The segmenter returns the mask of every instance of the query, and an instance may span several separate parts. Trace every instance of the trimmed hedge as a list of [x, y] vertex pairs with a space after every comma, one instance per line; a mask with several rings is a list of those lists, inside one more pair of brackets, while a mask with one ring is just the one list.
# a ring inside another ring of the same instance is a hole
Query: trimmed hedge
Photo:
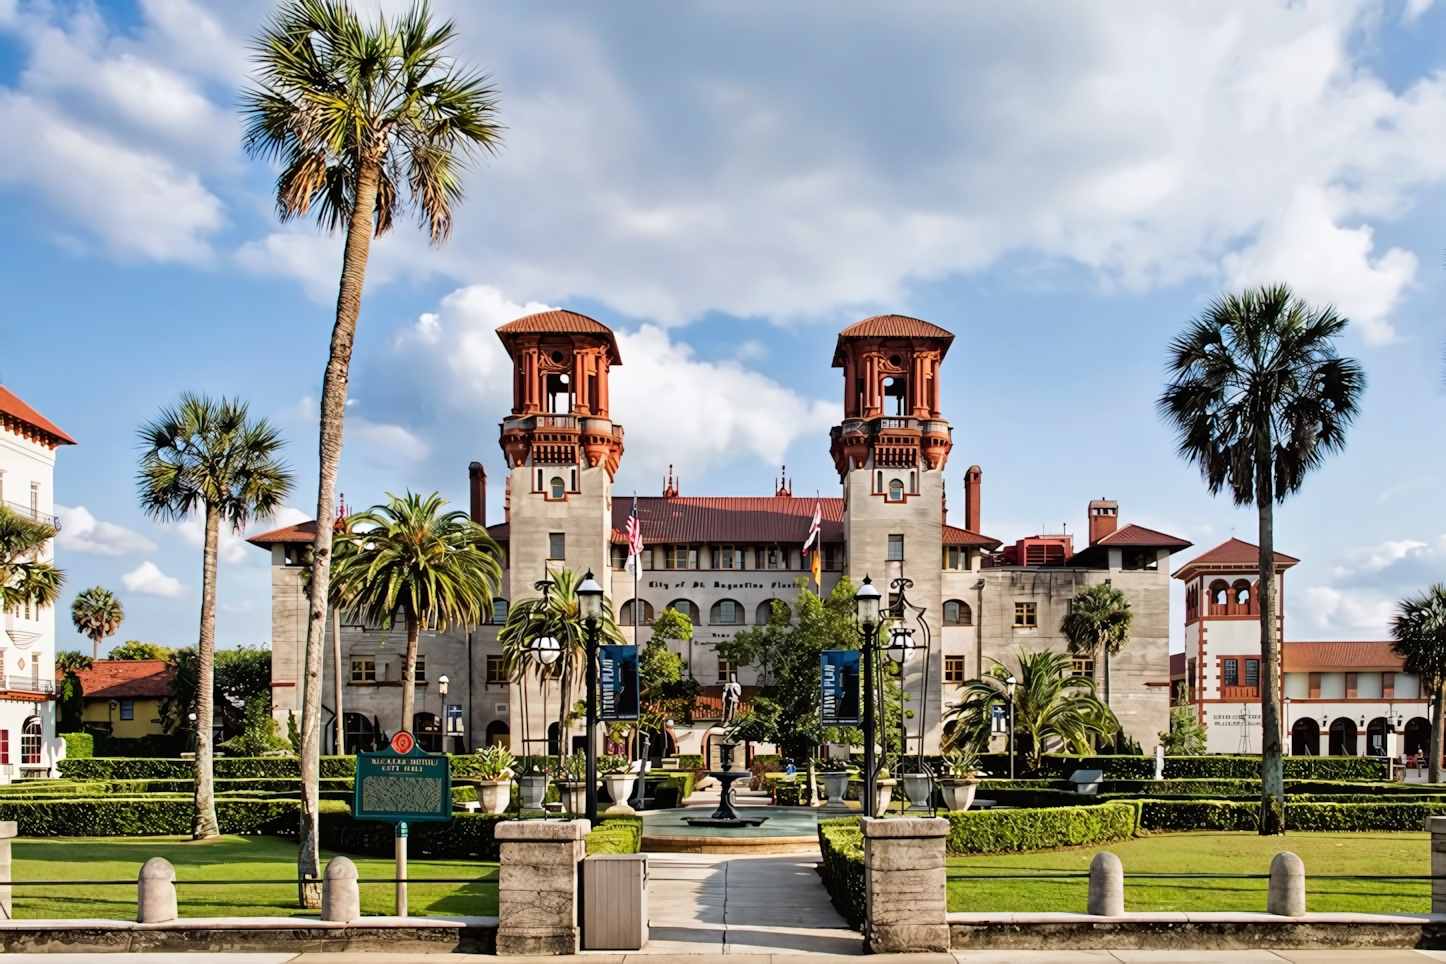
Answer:
[[[65, 778], [80, 780], [134, 780], [138, 779], [185, 780], [194, 778], [195, 765], [194, 760], [149, 758], [99, 757], [90, 759], [62, 760], [56, 765]], [[299, 760], [293, 756], [274, 757], [219, 757], [214, 760], [214, 777], [223, 778], [300, 779]], [[325, 778], [351, 778], [354, 774], [354, 757], [324, 757], [320, 761], [320, 777]]]
[[865, 920], [866, 891], [865, 884], [864, 848], [860, 817], [842, 817], [819, 820], [818, 830], [822, 860], [822, 878], [834, 906], [854, 930], [862, 930]]
[[[451, 823], [427, 822], [408, 825], [409, 854], [418, 858], [499, 860], [500, 847], [494, 835], [497, 824], [513, 817], [506, 815], [454, 812]], [[391, 823], [354, 820], [347, 804], [335, 801], [321, 801], [319, 814], [322, 847], [352, 854], [386, 857], [394, 855], [395, 831]], [[640, 851], [642, 818], [622, 816], [604, 818], [588, 839], [601, 834], [597, 843], [588, 846], [602, 848], [601, 853], [635, 853]]]
[[641, 843], [643, 823], [641, 818], [633, 816], [604, 817], [600, 820], [599, 826], [591, 831], [586, 839], [586, 853], [591, 854], [633, 854], [641, 852]]
[[[1077, 769], [1097, 769], [1103, 772], [1106, 780], [1152, 780], [1154, 773], [1154, 756], [1080, 756], [1048, 754], [1042, 757], [1039, 773], [1024, 774], [1020, 758], [1016, 757], [1016, 775], [1048, 779], [1066, 779]], [[1383, 759], [1366, 757], [1320, 757], [1299, 756], [1284, 758], [1285, 779], [1310, 780], [1387, 781], [1391, 776], [1389, 763]], [[1209, 756], [1166, 757], [1164, 776], [1169, 779], [1260, 779], [1260, 756]], [[981, 756], [981, 770], [993, 777], [1005, 777], [1009, 772], [1009, 755], [996, 753]]]
[[1011, 810], [955, 811], [948, 814], [951, 826], [946, 848], [950, 854], [977, 854], [1025, 851], [1108, 842], [1133, 837], [1140, 826], [1140, 806], [1134, 803], [1114, 802], [1103, 805]]
[[[1427, 817], [1446, 814], [1446, 802], [1399, 802], [1354, 803], [1288, 802], [1285, 807], [1285, 822], [1288, 830], [1305, 831], [1422, 831]], [[1168, 801], [1146, 800], [1140, 802], [1140, 829], [1152, 831], [1218, 830], [1252, 831], [1259, 828], [1259, 803], [1237, 801]]]
[[[154, 797], [140, 798], [76, 799], [70, 800], [0, 800], [0, 819], [17, 821], [19, 835], [25, 837], [186, 835], [191, 833], [194, 807], [191, 797]], [[295, 837], [299, 827], [299, 805], [290, 800], [242, 800], [217, 798], [216, 805], [218, 821], [222, 834], [267, 834]]]
[[95, 744], [94, 737], [89, 732], [72, 732], [60, 734], [65, 746], [65, 758], [90, 758], [94, 756]]
[[678, 756], [678, 766], [680, 770], [701, 770], [704, 766], [703, 756], [700, 754], [682, 754]]
[[784, 782], [774, 783], [775, 804], [779, 806], [801, 806], [805, 802], [806, 783], [802, 782], [782, 783]]

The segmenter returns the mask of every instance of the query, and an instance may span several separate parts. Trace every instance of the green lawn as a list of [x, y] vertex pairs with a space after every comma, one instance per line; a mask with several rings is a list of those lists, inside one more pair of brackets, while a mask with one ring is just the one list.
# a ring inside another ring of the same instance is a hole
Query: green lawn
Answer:
[[[249, 880], [295, 880], [297, 847], [293, 842], [270, 836], [226, 836], [198, 843], [183, 837], [64, 838], [16, 840], [12, 850], [13, 880], [129, 880], [131, 884], [106, 886], [14, 887], [15, 918], [101, 918], [134, 919], [136, 908], [135, 878], [146, 860], [160, 855], [176, 867], [180, 916], [286, 916], [304, 913], [296, 905], [296, 884], [242, 883]], [[409, 860], [408, 877], [473, 878], [473, 883], [409, 884], [409, 911], [417, 915], [495, 915], [497, 911], [497, 863], [461, 860]], [[360, 875], [363, 914], [394, 914], [395, 891], [393, 884], [365, 884], [368, 878], [390, 879], [396, 870], [392, 860], [353, 856]], [[236, 880], [237, 884], [185, 886], [185, 880]], [[323, 852], [322, 867], [333, 853]]]
[[1106, 845], [1028, 853], [948, 858], [948, 906], [950, 911], [1086, 911], [1088, 878], [1053, 880], [968, 880], [969, 875], [1086, 871], [1094, 854], [1105, 849], [1120, 857], [1126, 876], [1125, 895], [1127, 911], [1266, 911], [1266, 879], [1130, 879], [1130, 873], [1268, 873], [1272, 856], [1281, 851], [1295, 852], [1304, 862], [1307, 878], [1307, 909], [1312, 912], [1429, 912], [1430, 881], [1350, 881], [1310, 879], [1316, 875], [1357, 874], [1430, 875], [1430, 837], [1425, 832], [1291, 833], [1283, 838], [1265, 838], [1248, 833], [1202, 831], [1151, 835]]

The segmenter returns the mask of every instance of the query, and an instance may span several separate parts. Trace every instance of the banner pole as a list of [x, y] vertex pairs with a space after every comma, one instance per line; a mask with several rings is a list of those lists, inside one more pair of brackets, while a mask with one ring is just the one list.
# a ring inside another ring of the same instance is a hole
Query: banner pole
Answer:
[[406, 821], [400, 821], [396, 824], [395, 837], [395, 875], [397, 880], [396, 887], [396, 916], [401, 917], [408, 917], [407, 865], [408, 829]]

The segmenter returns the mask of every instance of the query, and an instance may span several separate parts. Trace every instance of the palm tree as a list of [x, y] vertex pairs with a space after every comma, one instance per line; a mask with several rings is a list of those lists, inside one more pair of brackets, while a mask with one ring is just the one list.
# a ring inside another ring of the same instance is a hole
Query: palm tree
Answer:
[[101, 640], [116, 633], [124, 618], [124, 611], [120, 600], [109, 590], [97, 586], [80, 592], [72, 603], [71, 614], [73, 623], [77, 631], [91, 639], [93, 643], [93, 659], [99, 659], [98, 647]]
[[415, 704], [414, 679], [419, 636], [424, 627], [444, 631], [454, 625], [468, 630], [490, 619], [494, 595], [502, 581], [501, 550], [482, 527], [461, 511], [443, 512], [446, 502], [436, 493], [425, 497], [408, 492], [401, 498], [389, 494], [389, 502], [347, 517], [345, 531], [335, 539], [333, 599], [345, 600], [350, 608], [369, 621], [390, 627], [399, 610], [406, 626], [407, 647], [402, 679], [401, 730], [412, 731]]
[[1069, 610], [1061, 622], [1060, 631], [1067, 641], [1069, 653], [1075, 657], [1087, 657], [1092, 661], [1096, 679], [1103, 679], [1104, 703], [1110, 705], [1109, 657], [1118, 654], [1130, 639], [1133, 614], [1124, 592], [1107, 583], [1101, 583], [1085, 589], [1070, 600]]
[[165, 408], [138, 432], [143, 449], [138, 476], [140, 506], [151, 517], [161, 522], [185, 519], [200, 513], [204, 516], [203, 581], [198, 647], [197, 734], [195, 752], [196, 781], [193, 838], [202, 839], [219, 835], [215, 812], [210, 723], [213, 715], [216, 586], [219, 533], [223, 520], [238, 534], [252, 517], [270, 515], [281, 506], [293, 483], [293, 476], [276, 455], [285, 442], [267, 420], [251, 421], [247, 405], [238, 399], [213, 399], [184, 393], [175, 407]]
[[1273, 504], [1300, 489], [1308, 472], [1322, 464], [1326, 455], [1344, 448], [1345, 432], [1357, 412], [1366, 377], [1357, 361], [1337, 355], [1335, 340], [1349, 323], [1331, 307], [1315, 308], [1301, 301], [1283, 284], [1219, 297], [1169, 345], [1171, 381], [1157, 403], [1160, 413], [1177, 429], [1180, 455], [1198, 465], [1212, 495], [1228, 488], [1236, 506], [1254, 505], [1258, 513], [1262, 679], [1262, 836], [1285, 833], [1281, 723], [1280, 642], [1277, 630], [1277, 586], [1273, 540]]
[[1446, 749], [1446, 731], [1443, 727], [1442, 714], [1446, 699], [1446, 585], [1438, 583], [1424, 591], [1401, 600], [1390, 627], [1393, 651], [1404, 659], [1404, 671], [1418, 676], [1423, 689], [1430, 692], [1432, 703], [1429, 778], [1431, 783], [1440, 783], [1443, 753]]
[[57, 534], [54, 527], [25, 517], [0, 503], [0, 612], [10, 612], [21, 606], [27, 609], [54, 605], [59, 596], [65, 573], [41, 559], [51, 539]]
[[[1013, 688], [1015, 732], [1023, 743], [1025, 771], [1037, 772], [1041, 756], [1053, 743], [1070, 752], [1089, 753], [1095, 738], [1112, 738], [1120, 727], [1110, 709], [1097, 698], [1095, 681], [1088, 677], [1070, 675], [1072, 661], [1065, 655], [1047, 651], [1036, 653], [1019, 651], [1017, 683]], [[988, 743], [994, 706], [1008, 706], [1011, 696], [1008, 668], [997, 661], [981, 678], [964, 683], [960, 689], [962, 699], [945, 710], [945, 750], [956, 748], [982, 750]]]
[[[256, 84], [241, 95], [247, 120], [244, 145], [249, 154], [280, 164], [276, 200], [282, 221], [304, 217], [314, 208], [319, 222], [332, 232], [345, 229], [345, 247], [335, 317], [321, 397], [317, 520], [332, 519], [350, 363], [372, 236], [385, 233], [409, 202], [420, 211], [435, 245], [447, 239], [452, 227], [452, 206], [462, 198], [460, 173], [478, 152], [496, 152], [501, 142], [496, 93], [486, 76], [460, 68], [446, 53], [455, 32], [451, 21], [435, 26], [424, 2], [395, 18], [364, 23], [344, 0], [287, 0], [255, 40]], [[318, 820], [321, 672], [330, 571], [330, 534], [319, 524], [313, 548], [316, 591], [309, 602], [302, 710], [302, 812], [298, 872], [303, 881], [319, 879]], [[320, 886], [303, 884], [303, 905], [319, 906]]]
[[[520, 684], [525, 681], [533, 640], [545, 637], [556, 638], [560, 646], [559, 669], [548, 671], [534, 661], [530, 662], [543, 680], [554, 673], [559, 674], [560, 695], [558, 712], [559, 755], [566, 755], [566, 736], [573, 713], [573, 689], [577, 680], [585, 679], [586, 631], [580, 616], [576, 590], [583, 580], [573, 571], [564, 569], [548, 574], [552, 582], [545, 595], [514, 602], [498, 635], [503, 648], [505, 664]], [[621, 644], [625, 641], [616, 623], [610, 601], [605, 599], [599, 635], [600, 643]]]

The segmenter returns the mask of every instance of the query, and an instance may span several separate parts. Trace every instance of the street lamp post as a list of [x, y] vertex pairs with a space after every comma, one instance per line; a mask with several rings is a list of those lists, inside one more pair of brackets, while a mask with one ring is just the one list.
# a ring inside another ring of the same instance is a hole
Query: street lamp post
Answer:
[[872, 805], [876, 797], [874, 786], [875, 766], [875, 732], [873, 664], [876, 646], [880, 606], [880, 592], [872, 585], [870, 577], [866, 575], [855, 597], [857, 617], [863, 632], [862, 654], [863, 666], [862, 688], [864, 748], [864, 810], [866, 816], [872, 816]]
[[595, 732], [597, 720], [597, 637], [603, 602], [603, 589], [589, 569], [576, 591], [580, 613], [586, 632], [586, 657], [587, 661], [586, 692], [586, 816], [591, 825], [597, 825], [597, 762]]
[[1015, 691], [1017, 684], [1017, 678], [1011, 675], [1005, 680], [1008, 691], [1009, 707], [1008, 730], [1009, 754], [1010, 780], [1015, 779]]
[[439, 722], [441, 752], [447, 752], [448, 727], [448, 719], [446, 711], [446, 697], [448, 692], [449, 678], [445, 675], [441, 675], [438, 680], [440, 707]]

